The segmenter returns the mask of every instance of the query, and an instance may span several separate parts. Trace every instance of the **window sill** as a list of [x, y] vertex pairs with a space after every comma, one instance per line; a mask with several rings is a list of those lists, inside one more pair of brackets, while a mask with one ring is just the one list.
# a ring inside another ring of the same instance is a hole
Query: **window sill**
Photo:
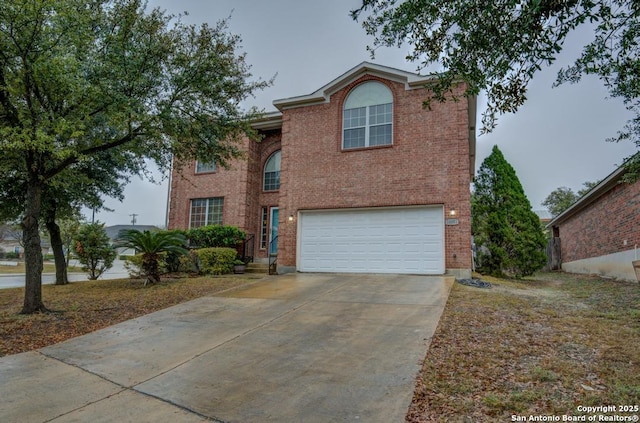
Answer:
[[394, 144], [388, 144], [387, 145], [383, 145], [364, 147], [350, 148], [346, 149], [342, 147], [341, 152], [352, 152], [357, 151], [376, 150], [381, 149], [392, 148]]

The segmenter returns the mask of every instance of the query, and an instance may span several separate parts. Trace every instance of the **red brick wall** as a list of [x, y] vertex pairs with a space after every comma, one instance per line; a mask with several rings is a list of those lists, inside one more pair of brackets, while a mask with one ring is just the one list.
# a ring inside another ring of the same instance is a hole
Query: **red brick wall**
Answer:
[[[445, 219], [453, 207], [457, 213], [458, 225], [445, 227], [446, 269], [471, 269], [468, 116], [467, 101], [434, 104], [430, 112], [421, 106], [427, 94], [422, 90], [406, 90], [405, 85], [369, 76], [365, 76], [332, 95], [328, 104], [295, 108], [284, 111], [282, 129], [264, 132], [265, 138], [259, 143], [244, 141], [248, 159], [234, 163], [231, 170], [219, 169], [215, 174], [195, 175], [195, 162], [183, 170], [183, 178], [173, 171], [169, 220], [169, 228], [188, 228], [190, 199], [221, 196], [225, 198], [223, 223], [236, 225], [250, 234], [255, 234], [256, 257], [266, 257], [266, 250], [259, 250], [262, 207], [279, 206], [279, 265], [296, 266], [296, 222], [288, 222], [288, 215], [296, 216], [299, 210], [330, 208], [414, 205], [444, 205]], [[369, 79], [379, 80], [390, 88], [394, 97], [393, 146], [345, 151], [341, 149], [343, 103], [349, 91], [358, 84]], [[262, 192], [262, 174], [265, 162], [279, 148], [282, 152], [281, 185], [279, 192]]]
[[263, 173], [266, 162], [274, 152], [280, 150], [281, 146], [280, 142], [281, 136], [281, 130], [267, 132], [258, 147], [255, 161], [256, 165], [255, 180], [253, 186], [253, 192], [256, 197], [256, 204], [252, 209], [252, 213], [255, 217], [255, 221], [252, 223], [250, 233], [255, 234], [256, 257], [267, 258], [267, 249], [260, 249], [261, 223], [261, 210], [263, 206], [268, 208], [277, 207], [279, 202], [279, 197], [282, 191], [275, 191], [267, 192], [263, 191]]
[[[638, 225], [638, 213], [640, 209], [640, 181], [633, 184], [620, 183], [580, 212], [565, 222], [559, 225], [559, 235], [561, 239], [562, 261], [567, 262], [610, 254], [633, 249], [635, 244], [640, 244], [640, 225]], [[623, 243], [627, 239], [627, 246]]]
[[[285, 217], [296, 214], [300, 210], [329, 208], [443, 204], [446, 212], [453, 208], [458, 212], [459, 225], [446, 227], [446, 268], [471, 269], [469, 162], [467, 101], [434, 104], [430, 112], [421, 106], [427, 94], [422, 90], [405, 90], [404, 84], [390, 82], [366, 75], [331, 96], [330, 103], [285, 110], [283, 117], [282, 140], [282, 180], [280, 204], [279, 264], [287, 266], [296, 266], [296, 225], [285, 221]], [[393, 146], [349, 151], [341, 151], [343, 102], [350, 89], [359, 83], [371, 79], [380, 80], [390, 88], [394, 96]]]
[[265, 206], [269, 207], [278, 205], [279, 192], [262, 192], [262, 174], [265, 163], [272, 153], [280, 149], [280, 130], [271, 130], [262, 132], [263, 138], [260, 142], [251, 141], [245, 139], [243, 147], [246, 153], [245, 159], [231, 162], [231, 169], [218, 168], [214, 173], [195, 174], [195, 161], [180, 169], [175, 169], [172, 174], [169, 214], [169, 229], [189, 229], [190, 200], [197, 198], [224, 197], [223, 216], [223, 224], [234, 225], [245, 231], [248, 235], [255, 235], [256, 257], [266, 257], [266, 250], [259, 250], [259, 245], [261, 218], [261, 207]]
[[[247, 200], [248, 170], [250, 161], [246, 160], [232, 162], [230, 169], [217, 168], [214, 173], [195, 173], [195, 161], [191, 162], [185, 166], [173, 170], [171, 184], [168, 225], [169, 229], [189, 229], [190, 203], [191, 199], [201, 198], [224, 197], [223, 214], [223, 224], [233, 225], [244, 229], [247, 225], [250, 218], [247, 212], [246, 204]], [[252, 141], [244, 140], [244, 149], [248, 149]]]

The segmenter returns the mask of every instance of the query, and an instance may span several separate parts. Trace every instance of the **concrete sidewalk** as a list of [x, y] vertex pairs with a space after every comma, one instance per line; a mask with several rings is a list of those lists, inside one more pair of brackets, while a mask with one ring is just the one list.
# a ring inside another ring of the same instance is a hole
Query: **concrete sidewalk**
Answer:
[[[129, 274], [124, 265], [124, 261], [117, 259], [114, 262], [112, 267], [99, 277], [100, 280], [117, 279], [129, 278]], [[20, 273], [18, 274], [0, 274], [0, 289], [25, 287], [25, 273]], [[87, 273], [75, 272], [68, 272], [68, 278], [70, 282], [77, 282], [88, 281], [88, 277]], [[42, 284], [51, 284], [55, 283], [55, 273], [43, 273], [42, 278]], [[72, 260], [70, 264], [72, 266], [81, 267], [77, 260]]]
[[453, 279], [440, 277], [383, 275], [288, 274], [264, 279], [255, 284], [212, 297], [205, 297], [126, 322], [37, 351], [0, 358], [0, 416], [6, 422], [194, 422], [209, 421], [232, 422], [326, 422], [340, 421], [402, 422], [411, 400], [417, 374], [449, 294]]

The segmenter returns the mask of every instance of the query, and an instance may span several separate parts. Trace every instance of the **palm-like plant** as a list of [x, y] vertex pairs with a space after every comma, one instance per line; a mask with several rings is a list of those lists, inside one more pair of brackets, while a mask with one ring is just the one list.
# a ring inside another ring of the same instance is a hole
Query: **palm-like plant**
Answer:
[[145, 285], [148, 283], [153, 284], [159, 282], [160, 278], [159, 265], [160, 253], [167, 252], [181, 254], [185, 254], [188, 252], [184, 247], [186, 244], [186, 239], [182, 234], [165, 231], [140, 231], [133, 229], [121, 230], [118, 237], [117, 247], [131, 248], [142, 254], [142, 269], [143, 273], [146, 277]]

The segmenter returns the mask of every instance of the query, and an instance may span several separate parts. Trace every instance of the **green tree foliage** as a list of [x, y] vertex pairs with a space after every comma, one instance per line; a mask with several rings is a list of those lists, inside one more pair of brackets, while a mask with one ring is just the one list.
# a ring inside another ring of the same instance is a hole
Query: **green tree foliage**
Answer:
[[541, 204], [547, 208], [553, 217], [557, 216], [572, 205], [576, 201], [578, 197], [571, 188], [565, 187], [559, 187], [550, 193]]
[[[164, 265], [168, 272], [179, 272], [181, 269], [181, 264], [185, 255], [181, 252], [168, 251], [164, 254], [163, 259]], [[185, 239], [185, 247], [188, 242], [186, 235], [186, 231], [182, 230], [175, 229], [166, 231], [181, 237]]]
[[236, 248], [238, 244], [246, 238], [246, 234], [236, 227], [228, 225], [210, 225], [191, 229], [187, 231], [187, 236], [191, 247], [203, 248], [216, 247], [221, 247]]
[[118, 236], [118, 241], [115, 246], [134, 249], [142, 255], [142, 269], [143, 273], [146, 277], [145, 286], [147, 283], [154, 284], [160, 281], [159, 259], [162, 253], [187, 254], [188, 252], [185, 247], [186, 239], [183, 235], [175, 232], [163, 231], [140, 231], [133, 229], [121, 231]]
[[480, 270], [489, 274], [498, 275], [506, 274], [518, 278], [529, 275], [543, 267], [546, 262], [544, 250], [546, 241], [538, 217], [533, 211], [514, 169], [505, 159], [498, 147], [494, 146], [491, 153], [483, 162], [476, 177], [472, 199], [472, 230], [477, 247]]
[[[363, 26], [367, 33], [375, 37], [371, 51], [380, 46], [400, 46], [407, 43], [411, 49], [406, 58], [418, 63], [420, 70], [434, 64], [442, 71], [433, 87], [434, 95], [430, 100], [443, 100], [449, 95], [452, 84], [461, 79], [468, 84], [466, 95], [475, 95], [484, 90], [487, 94], [487, 109], [483, 116], [483, 131], [491, 131], [495, 126], [499, 114], [515, 112], [526, 100], [527, 86], [536, 73], [553, 62], [561, 51], [568, 35], [583, 25], [593, 29], [593, 39], [584, 46], [580, 56], [572, 65], [558, 73], [556, 84], [579, 81], [583, 75], [595, 75], [601, 79], [612, 97], [620, 97], [636, 116], [617, 134], [616, 140], [632, 139], [640, 148], [640, 45], [638, 41], [640, 33], [640, 3], [630, 0], [582, 0], [560, 1], [531, 0], [527, 1], [499, 0], [362, 0], [362, 6], [351, 12], [353, 19], [363, 18]], [[636, 156], [628, 165], [640, 168], [640, 157]]]
[[146, 160], [153, 160], [163, 169], [167, 169], [172, 159], [177, 165], [196, 157], [225, 166], [231, 159], [243, 156], [238, 142], [242, 136], [258, 137], [249, 124], [257, 115], [255, 110], [243, 111], [239, 104], [270, 82], [252, 80], [244, 54], [238, 53], [240, 38], [228, 33], [226, 20], [214, 26], [190, 26], [158, 9], [147, 11], [143, 0], [0, 0], [0, 174], [8, 180], [17, 181], [24, 194], [20, 210], [25, 246], [26, 267], [24, 313], [46, 310], [42, 298], [41, 285], [42, 259], [39, 230], [46, 193], [53, 186], [67, 189], [67, 183], [80, 175], [64, 175], [68, 171], [91, 164], [106, 153], [115, 164], [113, 174], [144, 174]]
[[[56, 268], [56, 285], [62, 285], [68, 283], [67, 272], [67, 260], [65, 256], [65, 244], [69, 243], [69, 237], [64, 241], [59, 223], [67, 219], [77, 219], [83, 206], [100, 210], [103, 206], [103, 196], [113, 197], [119, 199], [123, 198], [124, 183], [128, 181], [127, 175], [122, 175], [123, 170], [117, 169], [118, 164], [109, 159], [109, 151], [99, 155], [91, 161], [70, 168], [48, 181], [43, 191], [42, 204], [41, 223], [48, 234], [54, 256]], [[13, 177], [0, 178], [0, 217], [14, 221], [19, 220], [25, 203], [26, 185], [23, 180], [17, 179]]]
[[588, 181], [583, 183], [583, 188], [579, 190], [578, 189], [577, 196], [579, 198], [583, 196], [587, 193], [599, 183], [599, 181]]
[[[43, 192], [42, 220], [50, 238], [56, 267], [56, 285], [68, 283], [66, 268], [68, 262], [64, 255], [65, 244], [60, 223], [65, 220], [76, 220], [75, 225], [79, 227], [80, 209], [86, 207], [96, 210], [103, 208], [104, 196], [116, 198], [122, 200], [125, 183], [129, 181], [126, 164], [114, 159], [111, 150], [96, 155], [91, 161], [75, 165], [65, 170], [48, 181]], [[25, 187], [19, 190], [19, 201], [24, 202]], [[67, 242], [71, 236], [67, 234], [66, 238]]]
[[583, 188], [576, 193], [571, 188], [565, 187], [561, 187], [557, 188], [548, 195], [542, 203], [554, 217], [557, 216], [568, 208], [581, 197], [593, 188], [599, 182], [583, 182]]
[[59, 220], [60, 233], [64, 252], [65, 252], [65, 267], [68, 267], [71, 253], [73, 248], [74, 241], [76, 238], [82, 225], [86, 223], [83, 216], [79, 213], [71, 215], [70, 216]]
[[[60, 285], [68, 283], [66, 267], [67, 263], [64, 252], [65, 248], [65, 243], [62, 237], [59, 221], [77, 216], [82, 206], [97, 210], [103, 207], [103, 196], [123, 199], [124, 185], [128, 180], [126, 164], [114, 160], [112, 152], [108, 151], [98, 154], [90, 161], [75, 165], [57, 175], [47, 182], [42, 198], [42, 213], [41, 222], [49, 235], [56, 266], [56, 284]], [[15, 173], [10, 177], [0, 178], [0, 219], [16, 221], [20, 219], [25, 201], [26, 183]]]
[[111, 245], [110, 240], [104, 229], [104, 224], [100, 223], [93, 223], [82, 226], [78, 232], [75, 244], [75, 250], [84, 271], [88, 271], [88, 276], [90, 280], [95, 280], [107, 270], [111, 268], [117, 255], [116, 251]]

